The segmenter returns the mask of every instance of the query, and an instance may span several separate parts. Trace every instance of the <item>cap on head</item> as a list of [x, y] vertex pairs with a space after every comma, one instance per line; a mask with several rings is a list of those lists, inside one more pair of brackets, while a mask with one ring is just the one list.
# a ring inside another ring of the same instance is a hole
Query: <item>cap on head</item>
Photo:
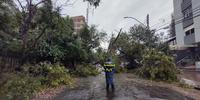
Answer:
[[113, 61], [112, 60], [112, 58], [110, 57], [106, 60], [109, 62]]

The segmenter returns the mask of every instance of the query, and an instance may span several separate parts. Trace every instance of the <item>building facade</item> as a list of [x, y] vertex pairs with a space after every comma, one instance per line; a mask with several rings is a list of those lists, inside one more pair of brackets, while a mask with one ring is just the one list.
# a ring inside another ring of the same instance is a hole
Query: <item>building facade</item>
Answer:
[[181, 46], [194, 45], [200, 43], [200, 1], [198, 0], [174, 0], [174, 13], [175, 25], [176, 33], [177, 45]]
[[80, 33], [81, 29], [83, 29], [86, 25], [85, 17], [83, 16], [73, 16], [75, 17], [71, 17], [73, 21], [74, 25], [74, 29], [76, 34], [79, 33]]
[[188, 58], [190, 55], [190, 58], [194, 59], [195, 61], [200, 60], [200, 22], [200, 0], [173, 0], [174, 4], [174, 12], [175, 28], [176, 37], [177, 47], [177, 51], [180, 51], [178, 52], [177, 53], [178, 59], [177, 61], [181, 60], [184, 58]]

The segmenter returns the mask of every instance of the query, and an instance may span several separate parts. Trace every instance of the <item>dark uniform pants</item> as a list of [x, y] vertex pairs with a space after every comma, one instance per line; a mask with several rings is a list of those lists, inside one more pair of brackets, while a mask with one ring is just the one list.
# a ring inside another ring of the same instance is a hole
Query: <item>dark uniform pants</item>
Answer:
[[106, 79], [106, 89], [109, 90], [110, 85], [112, 88], [112, 90], [114, 90], [114, 86], [113, 79], [114, 71], [110, 71], [112, 72], [107, 72], [105, 73]]

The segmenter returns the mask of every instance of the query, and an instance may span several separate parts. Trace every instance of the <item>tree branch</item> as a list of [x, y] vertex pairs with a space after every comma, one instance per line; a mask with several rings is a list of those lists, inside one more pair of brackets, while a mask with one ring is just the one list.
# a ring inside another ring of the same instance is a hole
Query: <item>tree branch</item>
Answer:
[[25, 12], [25, 9], [20, 1], [21, 0], [17, 0], [17, 1], [19, 4], [23, 12], [24, 10]]
[[122, 30], [122, 28], [121, 28], [117, 36], [113, 42], [111, 41], [108, 47], [108, 51], [107, 52], [111, 51], [109, 50], [112, 49], [113, 44], [116, 42], [121, 34]]
[[67, 0], [62, 6], [67, 6], [71, 5], [71, 6], [75, 4], [77, 1], [77, 0], [72, 3], [68, 3], [71, 1], [69, 0]]
[[66, 0], [63, 4], [60, 5], [56, 8], [62, 8], [64, 6], [73, 6], [78, 0], [73, 1], [75, 2], [70, 3], [69, 4], [70, 0]]
[[35, 3], [35, 7], [36, 7], [41, 4], [45, 2], [47, 0], [43, 0], [41, 1], [36, 4]]
[[30, 6], [30, 4], [28, 0], [26, 0], [28, 6], [29, 4]]
[[40, 35], [36, 38], [32, 47], [34, 48], [39, 40], [45, 33], [46, 29], [48, 26], [47, 26], [44, 28], [43, 29]]

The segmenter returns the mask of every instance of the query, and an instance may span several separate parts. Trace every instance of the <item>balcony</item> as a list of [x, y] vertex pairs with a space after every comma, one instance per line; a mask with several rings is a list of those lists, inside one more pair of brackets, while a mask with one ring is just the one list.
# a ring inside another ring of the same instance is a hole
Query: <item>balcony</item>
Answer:
[[184, 0], [186, 1], [182, 2], [181, 6], [182, 10], [183, 11], [189, 7], [190, 6], [192, 6], [192, 1], [190, 0]]
[[192, 25], [193, 25], [194, 21], [193, 20], [193, 15], [187, 18], [183, 19], [183, 28], [186, 28]]
[[184, 44], [186, 45], [190, 45], [194, 43], [195, 43], [195, 34], [191, 34], [184, 37]]

